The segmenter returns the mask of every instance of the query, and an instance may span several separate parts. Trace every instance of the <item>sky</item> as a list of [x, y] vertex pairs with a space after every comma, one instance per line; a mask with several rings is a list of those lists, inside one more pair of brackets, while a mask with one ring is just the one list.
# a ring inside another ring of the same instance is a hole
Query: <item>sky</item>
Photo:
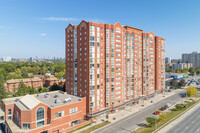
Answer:
[[15, 58], [44, 57], [65, 57], [65, 29], [70, 22], [75, 25], [79, 24], [82, 20], [107, 23], [112, 24], [119, 22], [123, 25], [129, 25], [141, 29], [145, 32], [153, 31], [156, 36], [160, 36], [166, 39], [166, 57], [177, 58], [181, 58], [181, 53], [189, 53], [193, 51], [200, 52], [200, 40], [199, 42], [200, 34], [200, 0], [0, 0], [0, 57], [10, 56]]

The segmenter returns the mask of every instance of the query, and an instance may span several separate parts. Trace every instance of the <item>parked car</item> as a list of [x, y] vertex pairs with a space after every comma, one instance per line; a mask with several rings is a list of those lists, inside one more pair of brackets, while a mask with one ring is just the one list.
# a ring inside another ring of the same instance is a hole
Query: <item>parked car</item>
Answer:
[[171, 107], [172, 105], [169, 103], [168, 103], [164, 106], [167, 108]]
[[167, 109], [166, 107], [161, 107], [159, 110], [163, 111]]
[[156, 115], [160, 114], [160, 111], [156, 111], [152, 114]]

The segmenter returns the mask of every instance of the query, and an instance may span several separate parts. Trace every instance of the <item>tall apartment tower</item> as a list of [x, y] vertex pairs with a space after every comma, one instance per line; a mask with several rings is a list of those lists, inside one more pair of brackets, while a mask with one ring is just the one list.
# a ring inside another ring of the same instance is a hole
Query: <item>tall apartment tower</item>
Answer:
[[153, 32], [143, 33], [143, 30], [128, 26], [123, 26], [118, 22], [115, 24], [107, 24], [91, 22], [87, 22], [83, 20], [79, 25], [75, 25], [69, 24], [66, 30], [66, 91], [71, 94], [86, 97], [87, 101], [87, 110], [88, 116], [96, 117], [123, 106], [128, 103], [138, 100], [142, 97], [151, 95], [163, 90], [165, 87], [165, 39], [154, 35]]
[[200, 67], [200, 53], [194, 52], [190, 53], [188, 53], [182, 54], [182, 63], [192, 63], [193, 67], [195, 68]]

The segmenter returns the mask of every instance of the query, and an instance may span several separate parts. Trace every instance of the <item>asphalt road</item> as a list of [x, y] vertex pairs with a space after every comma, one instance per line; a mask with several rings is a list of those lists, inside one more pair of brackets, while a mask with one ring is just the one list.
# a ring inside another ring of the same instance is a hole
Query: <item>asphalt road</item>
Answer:
[[147, 107], [140, 111], [133, 114], [118, 121], [114, 123], [110, 124], [107, 126], [99, 130], [94, 132], [95, 133], [129, 133], [133, 131], [145, 122], [145, 118], [154, 114], [151, 114], [163, 106], [167, 103], [171, 103], [172, 105], [176, 103], [181, 100], [181, 98], [180, 93], [186, 92], [185, 91], [181, 91], [183, 92], [178, 93], [171, 96], [167, 98], [162, 100], [159, 102], [152, 104], [152, 106]]
[[200, 106], [199, 108], [194, 111], [196, 112], [192, 112], [191, 115], [190, 115], [184, 119], [171, 129], [166, 133], [200, 133]]

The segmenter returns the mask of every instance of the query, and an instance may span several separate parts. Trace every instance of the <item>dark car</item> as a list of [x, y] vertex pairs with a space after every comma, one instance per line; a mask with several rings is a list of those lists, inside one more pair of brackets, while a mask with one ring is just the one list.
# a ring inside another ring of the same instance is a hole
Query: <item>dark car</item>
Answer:
[[163, 111], [167, 109], [166, 107], [161, 107], [159, 110]]
[[156, 111], [152, 114], [157, 115], [161, 113], [158, 111]]

